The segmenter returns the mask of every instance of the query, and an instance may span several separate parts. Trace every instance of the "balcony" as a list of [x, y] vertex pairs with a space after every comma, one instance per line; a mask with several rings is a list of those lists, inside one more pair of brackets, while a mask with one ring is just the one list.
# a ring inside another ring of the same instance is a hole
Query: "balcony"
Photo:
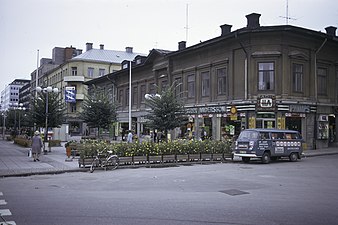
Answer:
[[85, 81], [85, 77], [83, 76], [65, 76], [64, 78], [64, 82], [83, 82]]

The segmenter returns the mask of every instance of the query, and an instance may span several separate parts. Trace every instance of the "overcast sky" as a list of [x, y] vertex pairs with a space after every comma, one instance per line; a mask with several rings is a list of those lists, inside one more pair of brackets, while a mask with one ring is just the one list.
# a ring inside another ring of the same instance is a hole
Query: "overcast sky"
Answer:
[[[170, 50], [177, 50], [179, 41], [186, 40], [186, 9], [188, 4], [188, 46], [219, 36], [221, 32], [219, 26], [223, 24], [233, 24], [232, 31], [246, 26], [247, 22], [245, 16], [253, 12], [261, 14], [260, 21], [261, 26], [286, 24], [286, 0], [134, 0], [0, 0], [0, 66], [1, 70], [0, 91], [16, 78], [30, 79], [30, 74], [36, 69], [37, 61], [37, 50], [39, 49], [39, 58], [51, 58], [53, 47], [67, 47], [71, 46], [85, 50], [85, 43], [92, 42], [94, 48], [99, 48], [99, 44], [105, 44], [105, 49], [114, 50], [124, 50], [128, 46], [133, 47], [134, 52], [147, 53], [154, 48]], [[288, 0], [289, 24], [324, 32], [326, 26], [333, 26], [338, 27], [338, 0]]]

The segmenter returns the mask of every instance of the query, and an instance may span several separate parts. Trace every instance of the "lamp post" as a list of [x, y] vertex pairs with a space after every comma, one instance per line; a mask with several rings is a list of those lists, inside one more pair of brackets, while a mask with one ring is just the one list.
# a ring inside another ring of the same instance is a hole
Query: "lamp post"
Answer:
[[18, 120], [19, 132], [19, 136], [21, 133], [21, 121], [20, 120], [21, 110], [25, 111], [26, 109], [27, 108], [23, 107], [23, 103], [19, 103], [19, 108], [18, 106], [19, 112], [18, 116], [19, 114], [19, 120], [18, 118], [19, 122]]
[[6, 112], [5, 110], [2, 114], [3, 118], [3, 131], [2, 129], [3, 141], [5, 138], [5, 133], [6, 125], [5, 127], [6, 117]]
[[46, 97], [45, 100], [45, 124], [44, 141], [44, 150], [43, 148], [44, 154], [47, 154], [46, 146], [45, 146], [48, 140], [47, 135], [48, 137], [48, 93], [58, 93], [58, 88], [54, 88], [50, 86], [44, 88], [40, 87], [36, 87], [36, 91], [40, 93], [44, 93]]
[[132, 126], [132, 120], [131, 116], [132, 102], [131, 103], [132, 99], [132, 89], [131, 91], [132, 87], [132, 70], [131, 72], [132, 61], [129, 61], [129, 113], [128, 117], [129, 121], [129, 130], [131, 130]]
[[9, 103], [9, 105], [14, 111], [14, 135], [18, 134], [16, 133], [17, 129], [17, 125], [16, 121], [17, 123], [16, 118], [16, 110], [18, 107], [18, 103]]

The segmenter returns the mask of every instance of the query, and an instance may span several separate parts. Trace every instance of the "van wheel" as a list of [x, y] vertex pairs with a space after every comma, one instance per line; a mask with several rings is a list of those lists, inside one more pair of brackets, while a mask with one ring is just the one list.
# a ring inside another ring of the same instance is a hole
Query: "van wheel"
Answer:
[[242, 161], [245, 163], [249, 163], [250, 162], [250, 158], [248, 157], [242, 157]]
[[293, 152], [293, 153], [290, 154], [289, 158], [291, 162], [296, 162], [298, 159], [298, 154]]
[[268, 152], [264, 152], [264, 154], [262, 156], [261, 160], [263, 164], [267, 164], [270, 163], [270, 154]]

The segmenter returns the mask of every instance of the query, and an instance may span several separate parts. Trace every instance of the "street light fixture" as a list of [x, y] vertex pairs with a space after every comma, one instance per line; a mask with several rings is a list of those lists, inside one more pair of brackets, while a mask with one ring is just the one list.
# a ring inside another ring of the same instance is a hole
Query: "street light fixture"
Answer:
[[23, 103], [19, 103], [19, 108], [18, 106], [19, 114], [19, 119], [18, 123], [19, 127], [19, 136], [21, 133], [21, 121], [20, 120], [21, 110], [25, 111], [26, 109], [27, 108], [23, 107]]
[[50, 86], [44, 88], [40, 87], [36, 87], [36, 91], [40, 93], [44, 93], [46, 95], [45, 106], [45, 125], [44, 142], [44, 154], [47, 154], [46, 145], [45, 147], [47, 140], [48, 142], [47, 134], [48, 136], [48, 93], [57, 93], [59, 92], [58, 88], [54, 88]]

